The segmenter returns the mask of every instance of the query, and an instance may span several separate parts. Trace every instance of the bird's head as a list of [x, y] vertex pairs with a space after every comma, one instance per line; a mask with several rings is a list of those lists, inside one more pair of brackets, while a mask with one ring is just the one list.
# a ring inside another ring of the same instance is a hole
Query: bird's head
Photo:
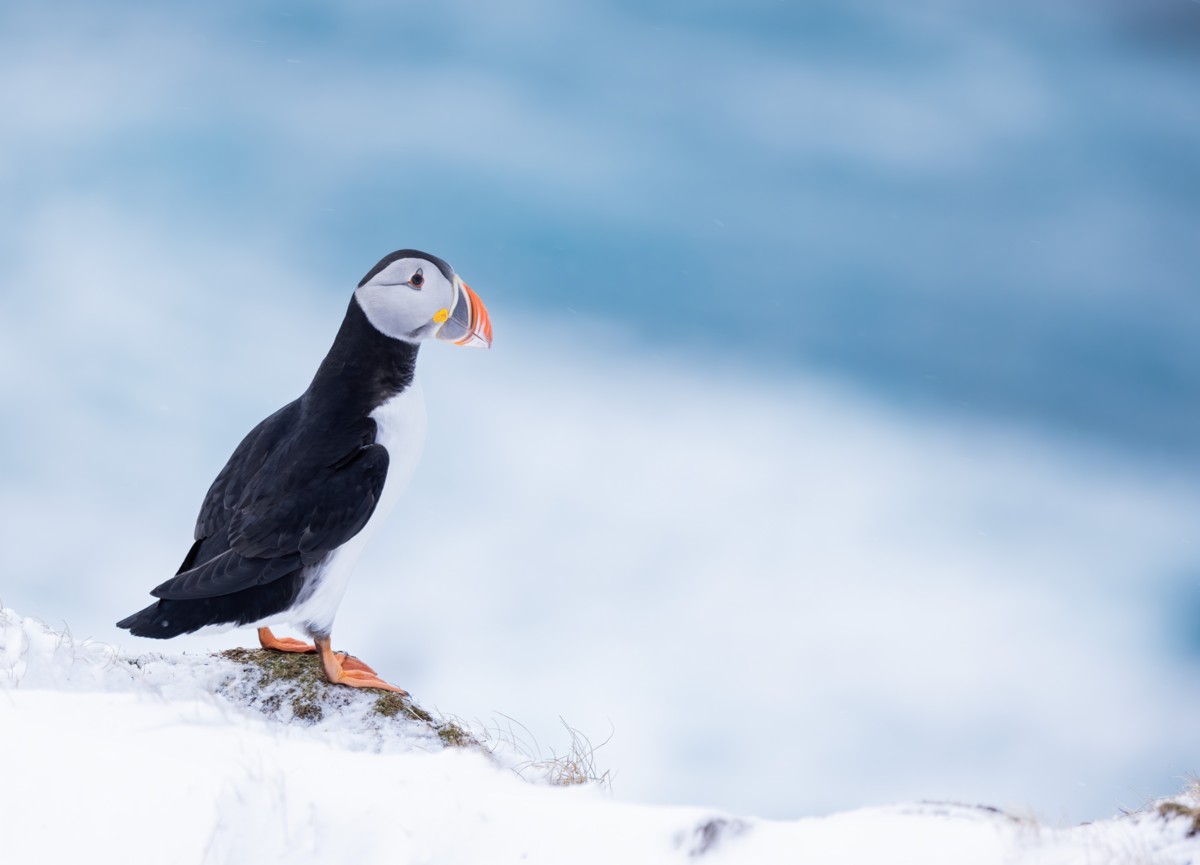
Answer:
[[459, 345], [488, 348], [492, 340], [491, 322], [487, 310], [477, 295], [463, 282], [446, 262], [438, 257], [414, 250], [401, 250], [387, 255], [367, 273], [355, 291], [356, 300], [372, 326], [389, 337], [415, 343], [432, 337]]

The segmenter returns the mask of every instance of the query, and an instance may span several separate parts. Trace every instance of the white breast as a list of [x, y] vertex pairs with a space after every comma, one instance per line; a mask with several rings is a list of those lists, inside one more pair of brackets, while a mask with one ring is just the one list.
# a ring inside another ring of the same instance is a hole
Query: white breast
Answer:
[[416, 379], [408, 388], [372, 412], [371, 417], [377, 423], [376, 443], [383, 445], [389, 452], [388, 471], [379, 501], [369, 521], [358, 534], [332, 553], [322, 564], [309, 569], [297, 605], [279, 616], [280, 623], [289, 622], [302, 627], [313, 634], [327, 635], [343, 596], [353, 567], [370, 537], [394, 506], [399, 496], [408, 485], [422, 450], [426, 428], [426, 412], [423, 394], [419, 383]]

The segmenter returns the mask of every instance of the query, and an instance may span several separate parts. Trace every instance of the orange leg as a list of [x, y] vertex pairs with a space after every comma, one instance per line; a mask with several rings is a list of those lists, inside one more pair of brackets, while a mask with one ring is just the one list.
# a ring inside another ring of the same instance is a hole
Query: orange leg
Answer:
[[364, 664], [362, 669], [356, 668], [346, 662], [355, 660], [333, 652], [330, 645], [330, 638], [315, 638], [316, 647], [320, 654], [325, 673], [330, 682], [360, 688], [376, 688], [395, 692], [407, 696], [407, 692], [378, 678], [374, 671]]
[[[266, 649], [292, 653], [314, 653], [318, 651], [317, 646], [292, 638], [276, 638], [268, 626], [257, 629], [261, 646]], [[371, 674], [376, 673], [373, 669], [359, 660], [343, 653], [336, 653], [336, 657], [344, 669], [364, 671]]]

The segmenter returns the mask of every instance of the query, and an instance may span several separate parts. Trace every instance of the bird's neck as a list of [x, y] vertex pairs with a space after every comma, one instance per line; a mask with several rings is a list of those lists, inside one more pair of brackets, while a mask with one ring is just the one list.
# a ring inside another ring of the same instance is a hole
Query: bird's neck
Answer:
[[304, 397], [308, 409], [334, 412], [344, 417], [364, 417], [412, 384], [419, 345], [387, 337], [371, 325], [356, 299], [352, 297], [346, 315], [330, 350], [322, 362]]

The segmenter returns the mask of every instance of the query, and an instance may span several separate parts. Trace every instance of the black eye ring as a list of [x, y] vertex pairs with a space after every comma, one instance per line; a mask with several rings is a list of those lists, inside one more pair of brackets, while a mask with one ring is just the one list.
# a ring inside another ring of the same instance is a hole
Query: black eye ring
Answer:
[[424, 283], [424, 277], [421, 269], [418, 269], [409, 280], [409, 284], [416, 289], [420, 289]]

